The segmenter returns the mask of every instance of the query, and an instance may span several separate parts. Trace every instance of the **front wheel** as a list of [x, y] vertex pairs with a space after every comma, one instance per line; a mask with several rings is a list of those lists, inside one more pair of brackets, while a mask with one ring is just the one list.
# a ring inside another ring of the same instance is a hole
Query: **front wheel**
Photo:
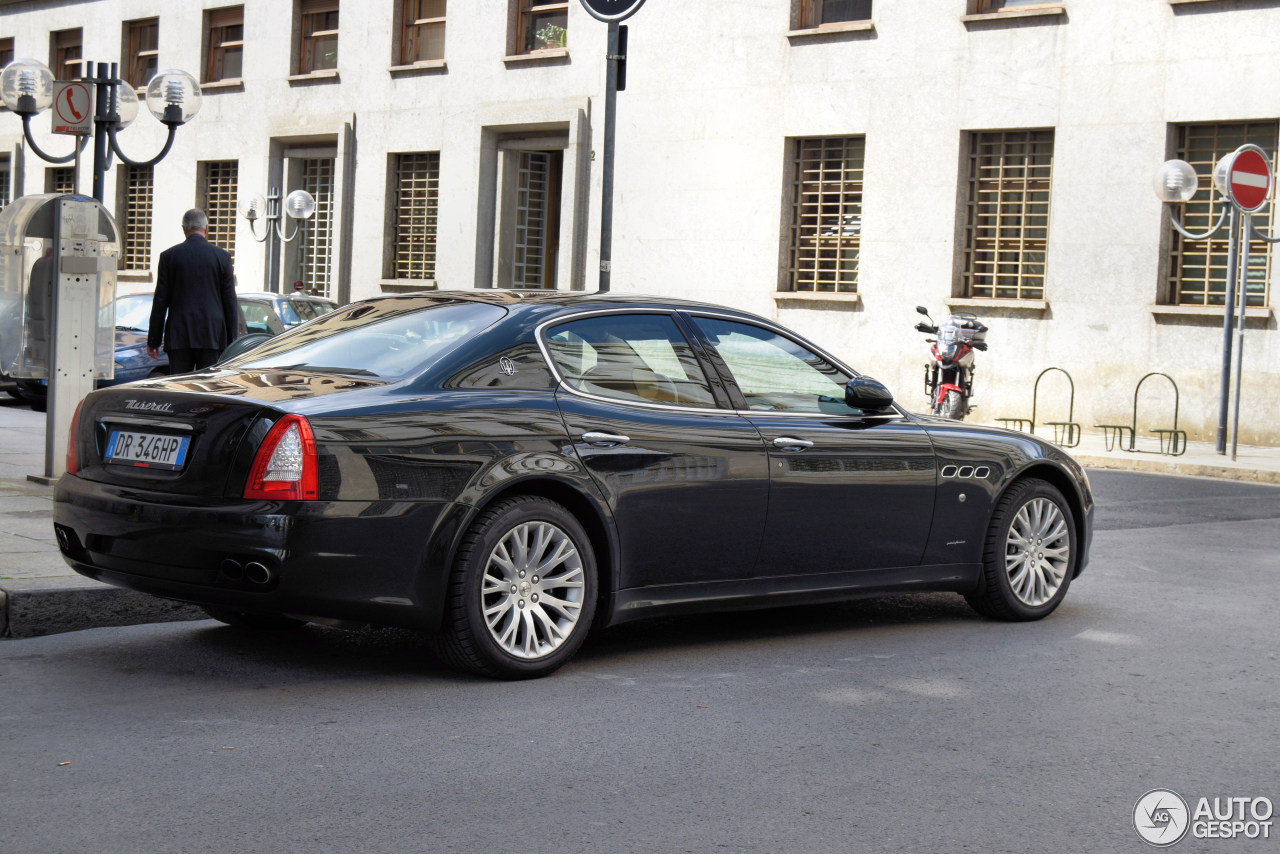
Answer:
[[964, 399], [960, 392], [952, 390], [947, 392], [944, 400], [939, 408], [939, 414], [943, 417], [952, 420], [963, 420], [966, 414], [966, 408], [964, 403]]
[[1072, 511], [1061, 492], [1047, 481], [1028, 479], [1014, 484], [998, 502], [989, 527], [985, 545], [983, 574], [978, 589], [965, 597], [974, 610], [990, 618], [1012, 621], [1028, 621], [1043, 618], [1055, 610], [1064, 598], [1074, 573], [1077, 559], [1076, 534]]
[[432, 643], [445, 662], [461, 670], [506, 679], [534, 678], [552, 673], [575, 655], [590, 627], [595, 608], [597, 577], [595, 560], [587, 534], [575, 517], [559, 504], [541, 497], [525, 496], [502, 501], [485, 511], [466, 534], [455, 562], [441, 628]]

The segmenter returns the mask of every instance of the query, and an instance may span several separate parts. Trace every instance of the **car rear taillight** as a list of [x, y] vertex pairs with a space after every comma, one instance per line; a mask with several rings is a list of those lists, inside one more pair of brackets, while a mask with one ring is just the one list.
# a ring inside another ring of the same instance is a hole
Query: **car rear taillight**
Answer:
[[79, 417], [83, 404], [83, 400], [77, 405], [70, 423], [67, 441], [65, 468], [66, 472], [75, 476], [78, 471], [78, 464], [76, 452], [76, 437]]
[[317, 466], [314, 436], [306, 418], [298, 415], [285, 415], [273, 425], [257, 451], [243, 494], [245, 499], [298, 500], [315, 500], [317, 496]]

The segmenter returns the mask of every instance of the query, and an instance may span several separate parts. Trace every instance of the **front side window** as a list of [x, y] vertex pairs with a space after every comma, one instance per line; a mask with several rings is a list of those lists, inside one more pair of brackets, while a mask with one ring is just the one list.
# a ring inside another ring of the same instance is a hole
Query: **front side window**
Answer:
[[344, 306], [311, 323], [288, 331], [240, 357], [224, 363], [235, 368], [253, 370], [282, 369], [336, 373], [392, 380], [417, 374], [507, 314], [504, 308], [486, 303], [442, 302], [429, 298], [406, 297]]
[[211, 83], [242, 79], [244, 40], [244, 19], [243, 6], [234, 6], [205, 11], [206, 47], [205, 82]]
[[842, 23], [847, 23], [870, 20], [872, 12], [872, 0], [800, 0], [797, 11], [798, 19], [795, 23], [796, 29], [814, 28]]
[[339, 22], [339, 0], [301, 0], [299, 25], [298, 62], [296, 73], [304, 74], [337, 69]]
[[551, 327], [546, 338], [551, 356], [566, 384], [581, 392], [628, 402], [640, 402], [709, 408], [717, 406], [711, 389], [690, 345], [671, 317], [664, 314], [597, 315]]
[[832, 138], [798, 139], [793, 141], [793, 148], [788, 277], [785, 289], [798, 292], [857, 293], [857, 287], [862, 217], [862, 197], [865, 136]]
[[964, 242], [964, 295], [971, 298], [1044, 300], [1054, 141], [1053, 130], [978, 131], [969, 133]]
[[513, 53], [518, 54], [532, 53], [538, 51], [565, 48], [567, 43], [568, 2], [544, 2], [544, 0], [513, 0], [518, 6], [515, 43]]
[[[1191, 163], [1199, 176], [1199, 190], [1192, 200], [1178, 210], [1177, 214], [1185, 227], [1195, 233], [1207, 232], [1219, 220], [1223, 202], [1213, 188], [1212, 173], [1219, 160], [1247, 142], [1262, 147], [1275, 170], [1277, 149], [1277, 121], [1180, 125], [1176, 129], [1177, 148], [1173, 156]], [[1190, 306], [1223, 306], [1225, 301], [1229, 237], [1225, 228], [1208, 240], [1188, 241], [1169, 225], [1168, 282], [1161, 302]], [[1247, 305], [1268, 306], [1270, 298], [1268, 286], [1271, 275], [1271, 244], [1251, 239], [1248, 249]], [[1271, 207], [1275, 202], [1275, 179], [1273, 175], [1273, 197], [1263, 209], [1251, 215], [1254, 228], [1269, 235], [1272, 220]]]
[[127, 58], [127, 67], [125, 71], [125, 80], [136, 89], [144, 88], [158, 69], [158, 17], [126, 22], [125, 47], [124, 54]]
[[732, 375], [750, 410], [764, 412], [818, 413], [843, 415], [860, 414], [845, 404], [845, 385], [852, 377], [815, 353], [786, 337], [767, 329], [749, 324], [716, 318], [696, 317], [695, 321]]
[[81, 77], [83, 36], [80, 28], [53, 32], [50, 37], [50, 68], [54, 74], [56, 80], [63, 81], [77, 79]]
[[399, 63], [403, 65], [444, 60], [446, 14], [446, 0], [402, 0], [402, 19]]

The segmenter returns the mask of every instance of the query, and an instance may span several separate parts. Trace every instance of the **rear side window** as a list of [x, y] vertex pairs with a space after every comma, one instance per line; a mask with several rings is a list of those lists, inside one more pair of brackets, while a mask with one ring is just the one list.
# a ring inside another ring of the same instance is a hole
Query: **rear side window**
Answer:
[[464, 302], [438, 302], [420, 298], [408, 300], [389, 299], [347, 306], [308, 325], [295, 328], [225, 365], [244, 370], [284, 369], [317, 371], [392, 379], [418, 374], [462, 343], [503, 317], [507, 310], [491, 304]]
[[622, 315], [599, 315], [572, 321], [552, 327], [547, 334], [548, 348], [565, 382], [574, 389], [585, 393], [627, 401], [714, 408], [716, 404], [707, 380], [688, 342], [670, 316], [663, 314], [626, 314]]
[[241, 301], [240, 308], [247, 331], [251, 333], [260, 333], [277, 334], [283, 331], [284, 327], [274, 313], [269, 305], [265, 303], [249, 301]]

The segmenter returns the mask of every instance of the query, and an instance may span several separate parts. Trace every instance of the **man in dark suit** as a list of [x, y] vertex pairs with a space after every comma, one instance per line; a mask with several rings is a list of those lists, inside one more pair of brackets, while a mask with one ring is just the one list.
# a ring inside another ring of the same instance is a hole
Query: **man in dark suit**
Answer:
[[181, 219], [186, 241], [161, 253], [147, 341], [147, 352], [155, 359], [162, 343], [169, 356], [171, 374], [185, 373], [212, 365], [226, 346], [237, 337], [240, 321], [230, 254], [207, 241], [208, 218], [202, 210], [192, 208]]

